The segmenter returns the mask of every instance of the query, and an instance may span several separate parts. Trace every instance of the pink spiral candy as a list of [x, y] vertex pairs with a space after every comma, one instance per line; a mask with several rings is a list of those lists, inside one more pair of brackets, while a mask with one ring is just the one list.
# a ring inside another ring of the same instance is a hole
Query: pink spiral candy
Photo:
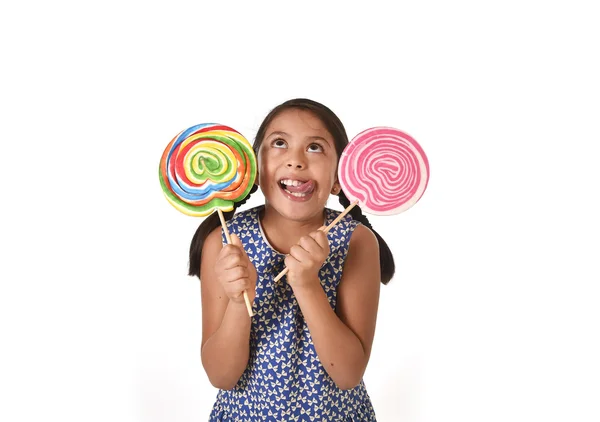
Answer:
[[357, 201], [362, 210], [368, 213], [378, 215], [389, 215], [401, 213], [415, 204], [422, 196], [427, 186], [429, 174], [429, 166], [427, 158], [422, 148], [413, 138], [400, 130], [389, 127], [373, 127], [360, 133], [347, 145], [341, 156], [338, 169], [338, 177], [343, 190], [351, 203]]

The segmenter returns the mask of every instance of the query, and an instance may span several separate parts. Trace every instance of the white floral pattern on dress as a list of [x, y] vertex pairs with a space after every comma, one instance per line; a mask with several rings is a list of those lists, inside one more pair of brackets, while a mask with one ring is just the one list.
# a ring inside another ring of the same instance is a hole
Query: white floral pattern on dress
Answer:
[[[309, 421], [344, 421], [367, 422], [376, 421], [374, 411], [363, 381], [355, 388], [348, 390], [340, 390], [324, 369], [317, 355], [307, 326], [292, 290], [284, 278], [274, 285], [273, 279], [284, 267], [284, 255], [276, 251], [269, 245], [262, 232], [259, 221], [260, 206], [237, 214], [227, 223], [230, 232], [237, 234], [258, 274], [250, 338], [250, 355], [248, 366], [233, 390], [220, 390], [210, 416], [210, 422]], [[336, 296], [351, 235], [359, 223], [347, 215], [328, 234], [330, 253], [320, 272], [321, 284], [333, 309], [336, 305]], [[340, 214], [336, 210], [325, 209], [326, 224], [330, 223]]]

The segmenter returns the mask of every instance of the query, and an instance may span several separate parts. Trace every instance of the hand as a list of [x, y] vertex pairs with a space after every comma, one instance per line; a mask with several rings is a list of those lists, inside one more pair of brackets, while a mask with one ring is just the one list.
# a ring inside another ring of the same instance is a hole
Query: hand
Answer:
[[291, 247], [290, 253], [285, 260], [285, 264], [288, 269], [287, 279], [292, 288], [320, 283], [319, 276], [319, 271], [328, 256], [330, 251], [327, 236], [323, 231], [319, 230], [302, 237], [297, 244]]
[[215, 264], [215, 271], [218, 281], [231, 301], [237, 304], [244, 304], [243, 292], [247, 291], [248, 296], [251, 303], [253, 302], [255, 294], [255, 289], [257, 278], [257, 273], [255, 268], [249, 259], [240, 240], [236, 235], [232, 233], [231, 238], [232, 243], [224, 246], [217, 257]]

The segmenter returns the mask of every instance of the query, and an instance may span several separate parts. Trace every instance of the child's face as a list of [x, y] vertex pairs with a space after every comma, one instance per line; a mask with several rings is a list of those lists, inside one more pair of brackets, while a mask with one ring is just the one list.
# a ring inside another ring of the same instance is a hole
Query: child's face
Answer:
[[281, 214], [293, 220], [302, 220], [317, 216], [322, 211], [333, 188], [338, 188], [336, 173], [338, 161], [333, 138], [318, 118], [309, 111], [298, 109], [289, 109], [282, 112], [273, 119], [265, 131], [265, 136], [258, 152], [259, 184], [268, 204], [273, 207]]

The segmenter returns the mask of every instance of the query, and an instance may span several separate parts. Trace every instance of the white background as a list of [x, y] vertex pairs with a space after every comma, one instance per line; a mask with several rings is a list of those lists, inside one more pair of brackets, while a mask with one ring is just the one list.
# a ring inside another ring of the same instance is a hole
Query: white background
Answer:
[[[2, 196], [0, 290], [0, 421], [204, 421], [217, 394], [200, 367], [200, 304], [198, 280], [186, 276], [188, 244], [200, 220], [180, 214], [164, 200], [158, 181], [158, 163], [164, 147], [179, 131], [197, 123], [215, 121], [232, 126], [252, 140], [262, 119], [272, 107], [292, 97], [308, 97], [326, 104], [340, 116], [350, 136], [378, 124], [398, 127], [415, 137], [427, 152], [431, 167], [430, 185], [420, 202], [403, 214], [371, 219], [395, 254], [398, 270], [390, 285], [383, 288], [374, 349], [365, 378], [379, 421], [434, 422], [457, 421], [600, 421], [600, 309], [598, 156], [600, 104], [599, 18], [590, 1], [518, 1], [490, 2], [460, 1], [378, 2], [217, 2], [51, 1], [7, 2], [0, 7], [0, 120]], [[247, 205], [260, 204], [259, 193]]]

